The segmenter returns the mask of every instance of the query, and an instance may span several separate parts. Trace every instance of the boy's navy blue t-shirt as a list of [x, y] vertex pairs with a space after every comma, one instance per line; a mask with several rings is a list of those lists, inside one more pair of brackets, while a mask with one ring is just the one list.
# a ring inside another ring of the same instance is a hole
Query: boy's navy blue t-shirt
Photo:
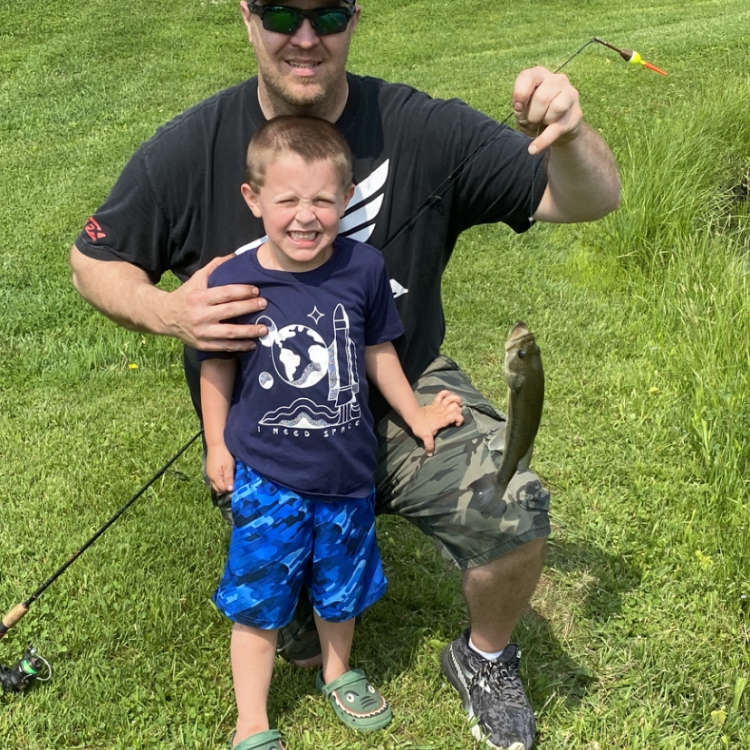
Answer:
[[[313, 271], [294, 273], [265, 269], [257, 261], [257, 249], [248, 250], [219, 266], [210, 276], [209, 287], [236, 283], [256, 285], [269, 306], [261, 312], [238, 319], [241, 323], [264, 324], [269, 330], [255, 350], [239, 355], [236, 381], [224, 439], [230, 452], [262, 475], [300, 493], [321, 498], [364, 497], [373, 489], [377, 443], [368, 402], [368, 384], [365, 371], [365, 347], [395, 340], [404, 334], [381, 253], [370, 245], [338, 237], [331, 259]], [[227, 354], [198, 352], [201, 360]]]

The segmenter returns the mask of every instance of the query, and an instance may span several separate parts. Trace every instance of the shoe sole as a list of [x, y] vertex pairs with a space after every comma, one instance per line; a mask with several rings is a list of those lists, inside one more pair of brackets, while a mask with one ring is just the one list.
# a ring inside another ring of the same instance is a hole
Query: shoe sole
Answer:
[[469, 687], [464, 681], [463, 674], [453, 655], [451, 645], [447, 645], [443, 650], [441, 657], [441, 668], [444, 675], [461, 697], [463, 707], [467, 714], [470, 721], [475, 720], [470, 729], [472, 736], [477, 740], [485, 743], [494, 750], [527, 750], [522, 742], [514, 742], [511, 746], [504, 748], [493, 744], [478, 722], [478, 718], [475, 714], [471, 702]]

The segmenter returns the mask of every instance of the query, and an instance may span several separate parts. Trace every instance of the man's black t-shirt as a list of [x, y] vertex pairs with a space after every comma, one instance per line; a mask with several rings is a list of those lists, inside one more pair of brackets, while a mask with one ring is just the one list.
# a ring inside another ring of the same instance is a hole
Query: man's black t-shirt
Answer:
[[[446, 331], [441, 300], [441, 278], [460, 232], [479, 223], [504, 222], [518, 232], [526, 230], [547, 184], [543, 156], [531, 157], [527, 151], [529, 139], [457, 100], [437, 100], [409, 86], [349, 74], [349, 101], [337, 124], [353, 150], [356, 191], [341, 225], [340, 233], [382, 248], [405, 335], [395, 343], [408, 379], [414, 381], [439, 352]], [[207, 99], [165, 125], [135, 153], [100, 209], [91, 217], [75, 243], [82, 253], [96, 259], [128, 261], [142, 268], [155, 283], [167, 269], [184, 281], [216, 256], [231, 254], [264, 236], [263, 223], [252, 215], [241, 196], [240, 186], [245, 180], [245, 154], [251, 137], [265, 120], [259, 105], [257, 79], [253, 78]], [[460, 171], [455, 181], [410, 227], [391, 242], [391, 238], [412, 218], [414, 213], [477, 148], [484, 144], [477, 157]], [[383, 415], [382, 404], [373, 403], [376, 418]]]

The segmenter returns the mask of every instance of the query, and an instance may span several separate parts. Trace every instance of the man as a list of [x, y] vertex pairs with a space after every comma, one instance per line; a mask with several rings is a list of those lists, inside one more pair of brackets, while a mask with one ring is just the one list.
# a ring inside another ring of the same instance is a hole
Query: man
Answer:
[[[353, 148], [356, 190], [340, 232], [382, 248], [406, 334], [396, 345], [405, 371], [422, 404], [444, 388], [460, 395], [464, 404], [465, 424], [438, 437], [439, 462], [427, 460], [416, 442], [377, 397], [371, 401], [381, 439], [377, 480], [378, 512], [400, 513], [434, 538], [441, 553], [460, 567], [472, 627], [446, 648], [441, 666], [471, 715], [479, 718], [472, 731], [493, 747], [521, 749], [533, 743], [535, 720], [520, 682], [517, 649], [510, 636], [540, 577], [549, 529], [549, 495], [532, 473], [516, 474], [493, 518], [483, 518], [470, 484], [496, 471], [505, 422], [452, 362], [438, 355], [444, 332], [439, 281], [461, 230], [480, 223], [502, 221], [523, 232], [535, 221], [568, 222], [595, 220], [618, 207], [620, 187], [615, 160], [602, 138], [583, 121], [577, 94], [566, 78], [538, 67], [519, 74], [512, 95], [519, 134], [457, 101], [436, 101], [408, 87], [346, 74], [347, 54], [362, 9], [351, 0], [286, 0], [284, 7], [251, 0], [239, 3], [258, 66], [258, 76], [209, 99], [166, 125], [133, 156], [105, 203], [89, 221], [70, 252], [76, 288], [97, 309], [129, 329], [177, 337], [186, 344], [186, 374], [198, 410], [197, 369], [191, 349], [247, 351], [267, 329], [223, 322], [266, 308], [260, 290], [240, 284], [207, 289], [208, 274], [230, 254], [261, 243], [263, 226], [248, 216], [241, 194], [244, 151], [254, 131], [267, 119], [280, 114], [315, 114], [336, 124]], [[169, 294], [154, 285], [169, 268], [185, 283]], [[315, 650], [303, 655], [289, 648], [289, 658], [319, 660]]]

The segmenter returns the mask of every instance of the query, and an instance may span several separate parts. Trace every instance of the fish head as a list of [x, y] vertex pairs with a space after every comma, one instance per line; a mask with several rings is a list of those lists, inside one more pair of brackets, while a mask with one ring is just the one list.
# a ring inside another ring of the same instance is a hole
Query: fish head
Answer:
[[509, 388], [514, 391], [519, 390], [523, 385], [530, 371], [541, 370], [541, 358], [540, 351], [533, 334], [523, 322], [517, 321], [511, 329], [505, 345], [505, 378]]

